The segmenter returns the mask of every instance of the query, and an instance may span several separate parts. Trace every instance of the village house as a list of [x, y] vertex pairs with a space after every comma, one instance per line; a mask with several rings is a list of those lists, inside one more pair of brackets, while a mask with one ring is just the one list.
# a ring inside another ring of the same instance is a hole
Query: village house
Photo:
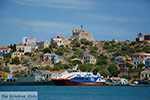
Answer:
[[38, 44], [38, 49], [42, 49], [49, 48], [50, 42], [46, 41], [39, 41]]
[[133, 54], [132, 58], [133, 56], [133, 60], [139, 58], [145, 59], [150, 57], [150, 53], [141, 52]]
[[12, 79], [12, 74], [7, 72], [1, 71], [0, 72], [0, 79]]
[[27, 53], [25, 52], [31, 52], [31, 46], [29, 45], [25, 45], [24, 43], [20, 43], [20, 44], [16, 46], [16, 51]]
[[118, 63], [119, 70], [122, 72], [124, 71], [124, 72], [129, 70], [128, 66], [125, 64], [128, 63], [133, 64], [133, 61], [122, 61]]
[[42, 56], [44, 56], [44, 61], [51, 61], [51, 54], [50, 53], [46, 53]]
[[52, 44], [54, 42], [56, 42], [58, 46], [63, 45], [69, 45], [70, 43], [70, 42], [67, 37], [61, 36], [56, 36], [58, 37], [53, 37], [51, 40]]
[[142, 63], [145, 64], [145, 59], [139, 58], [133, 60], [134, 68], [134, 69], [138, 69], [138, 64]]
[[2, 56], [7, 53], [9, 53], [11, 49], [9, 47], [5, 47], [3, 46], [1, 47], [0, 48], [0, 56]]
[[57, 61], [58, 63], [58, 56], [57, 55], [53, 53], [52, 55], [51, 53], [51, 61], [56, 63]]
[[22, 55], [23, 55], [25, 54], [18, 51], [16, 51], [11, 54], [11, 59], [12, 59], [16, 57], [20, 58], [18, 59], [21, 60]]
[[137, 37], [136, 40], [137, 43], [140, 43], [138, 42], [145, 40], [141, 37]]
[[140, 75], [142, 81], [143, 80], [150, 80], [150, 69], [144, 69], [146, 70], [142, 71]]
[[147, 58], [145, 61], [145, 68], [150, 69], [150, 58]]
[[23, 37], [22, 40], [23, 43], [27, 45], [30, 45], [32, 49], [37, 49], [38, 48], [36, 44], [36, 38], [34, 37]]
[[58, 56], [57, 55], [53, 53], [54, 54], [46, 53], [42, 56], [44, 56], [44, 61], [48, 61], [57, 62], [58, 60]]
[[115, 61], [116, 63], [122, 60], [131, 60], [131, 57], [119, 56], [115, 58]]
[[144, 34], [144, 40], [149, 42], [150, 44], [150, 34], [146, 34], [145, 36]]
[[88, 64], [86, 63], [92, 64], [96, 64], [96, 59], [93, 55], [89, 54], [85, 54], [83, 58], [84, 64]]

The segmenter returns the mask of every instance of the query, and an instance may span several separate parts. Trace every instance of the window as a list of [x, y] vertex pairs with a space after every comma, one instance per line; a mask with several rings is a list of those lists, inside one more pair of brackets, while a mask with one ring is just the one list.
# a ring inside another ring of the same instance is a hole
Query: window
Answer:
[[142, 76], [143, 78], [143, 73]]

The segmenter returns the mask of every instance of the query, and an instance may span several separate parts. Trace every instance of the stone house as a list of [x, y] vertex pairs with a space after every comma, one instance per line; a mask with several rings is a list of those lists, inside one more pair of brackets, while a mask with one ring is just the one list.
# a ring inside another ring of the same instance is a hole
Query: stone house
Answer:
[[136, 40], [137, 43], [140, 43], [138, 42], [145, 40], [141, 37], [137, 37]]

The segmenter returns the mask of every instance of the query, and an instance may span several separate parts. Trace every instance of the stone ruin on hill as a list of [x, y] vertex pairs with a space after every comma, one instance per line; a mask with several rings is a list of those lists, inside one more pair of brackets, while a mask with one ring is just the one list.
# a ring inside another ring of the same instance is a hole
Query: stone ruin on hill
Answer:
[[79, 40], [84, 38], [85, 39], [89, 41], [93, 41], [94, 42], [95, 41], [91, 33], [86, 33], [85, 30], [72, 30], [73, 34], [70, 39], [72, 40], [75, 39]]

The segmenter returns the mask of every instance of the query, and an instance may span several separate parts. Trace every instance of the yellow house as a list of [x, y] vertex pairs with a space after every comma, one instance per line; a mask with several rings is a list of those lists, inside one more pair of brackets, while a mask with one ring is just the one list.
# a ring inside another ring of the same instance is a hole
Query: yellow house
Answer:
[[38, 49], [42, 49], [49, 48], [50, 42], [46, 41], [39, 41], [38, 44]]
[[3, 72], [5, 71], [0, 71], [0, 79], [11, 79], [12, 78], [12, 74], [11, 73]]
[[24, 52], [24, 45], [17, 45], [16, 47], [16, 51]]
[[18, 59], [21, 60], [21, 56], [24, 54], [18, 51], [16, 51], [12, 53], [11, 56], [12, 59], [16, 57], [20, 58]]
[[3, 56], [0, 56], [0, 61], [3, 60]]
[[150, 80], [150, 69], [144, 69], [146, 70], [142, 71], [140, 77], [141, 75], [141, 79], [148, 80]]
[[85, 54], [83, 58], [84, 64], [88, 64], [86, 63], [92, 64], [96, 64], [96, 60], [94, 56], [90, 54]]

